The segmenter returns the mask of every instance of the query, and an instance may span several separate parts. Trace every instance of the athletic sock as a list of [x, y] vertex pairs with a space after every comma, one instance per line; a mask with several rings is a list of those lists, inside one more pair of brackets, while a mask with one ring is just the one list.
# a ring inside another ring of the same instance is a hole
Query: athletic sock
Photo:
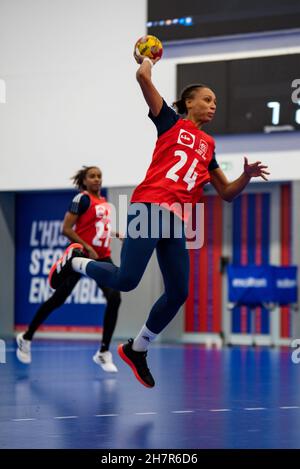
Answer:
[[71, 260], [72, 269], [74, 270], [74, 271], [84, 275], [88, 275], [86, 273], [86, 268], [88, 264], [88, 263], [92, 261], [92, 259], [87, 259], [83, 257], [76, 257]]
[[147, 350], [149, 346], [150, 342], [154, 341], [157, 335], [149, 330], [146, 326], [147, 325], [144, 325], [134, 340], [132, 347], [133, 350], [141, 352], [142, 351], [147, 351]]

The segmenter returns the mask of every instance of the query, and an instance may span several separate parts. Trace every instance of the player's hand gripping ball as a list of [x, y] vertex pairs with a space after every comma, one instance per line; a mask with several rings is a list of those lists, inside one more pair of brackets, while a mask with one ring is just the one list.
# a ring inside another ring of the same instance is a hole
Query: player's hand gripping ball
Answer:
[[143, 57], [147, 57], [155, 62], [159, 60], [162, 56], [163, 52], [163, 48], [162, 44], [160, 40], [154, 36], [150, 35], [146, 35], [140, 38], [139, 38], [135, 45], [134, 50], [134, 56], [138, 63], [142, 63]]

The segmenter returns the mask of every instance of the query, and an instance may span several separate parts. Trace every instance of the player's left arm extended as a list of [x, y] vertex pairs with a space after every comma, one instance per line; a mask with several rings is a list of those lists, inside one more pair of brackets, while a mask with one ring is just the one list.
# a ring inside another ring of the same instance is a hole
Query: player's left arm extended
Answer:
[[250, 181], [251, 177], [262, 177], [265, 181], [269, 181], [266, 176], [270, 174], [267, 170], [267, 166], [263, 165], [260, 161], [250, 164], [249, 164], [247, 159], [245, 156], [244, 161], [244, 171], [239, 178], [231, 182], [229, 182], [224, 173], [219, 167], [210, 172], [210, 181], [216, 190], [223, 200], [230, 202], [236, 197], [240, 194]]

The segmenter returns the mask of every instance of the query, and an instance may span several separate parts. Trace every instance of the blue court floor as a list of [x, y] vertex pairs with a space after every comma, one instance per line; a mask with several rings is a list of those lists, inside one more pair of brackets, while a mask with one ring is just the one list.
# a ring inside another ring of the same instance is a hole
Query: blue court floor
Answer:
[[33, 345], [33, 363], [29, 366], [20, 364], [16, 359], [14, 343], [7, 344], [7, 364], [0, 364], [0, 448], [79, 448], [124, 449], [139, 448], [143, 449], [162, 448], [300, 448], [300, 366], [291, 362], [291, 349], [245, 348], [206, 349], [201, 346], [191, 345], [173, 346], [153, 345], [149, 354], [149, 364], [157, 383], [155, 388], [147, 389], [136, 380], [128, 366], [123, 363], [116, 354], [116, 344], [111, 348], [120, 371], [115, 375], [107, 374], [91, 361], [98, 343], [89, 341], [52, 341], [36, 340]]

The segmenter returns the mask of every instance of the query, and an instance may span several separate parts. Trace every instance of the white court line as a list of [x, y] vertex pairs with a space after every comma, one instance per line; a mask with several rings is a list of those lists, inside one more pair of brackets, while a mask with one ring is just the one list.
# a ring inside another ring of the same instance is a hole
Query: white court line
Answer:
[[79, 417], [77, 416], [57, 416], [52, 418], [56, 419], [75, 419]]
[[264, 407], [254, 407], [252, 408], [244, 408], [244, 410], [250, 411], [265, 410], [267, 409]]
[[[286, 410], [300, 409], [300, 406], [281, 406], [276, 408], [254, 407], [249, 407], [241, 409], [231, 409], [227, 408], [211, 409], [202, 409], [202, 411], [205, 410], [209, 412], [229, 412], [234, 410], [238, 410], [242, 411], [243, 410], [250, 411], [269, 410], [273, 410], [273, 411], [277, 409]], [[189, 414], [197, 412], [197, 410], [176, 410], [174, 411], [169, 411], [170, 413], [177, 414]], [[59, 420], [68, 419], [76, 419], [81, 418], [78, 416], [58, 416], [54, 417], [48, 417]], [[39, 420], [36, 418], [19, 418], [15, 419], [10, 419], [10, 421], [20, 422], [27, 421], [34, 421]], [[148, 415], [162, 415], [158, 412], [137, 412], [131, 415], [141, 415], [139, 416]], [[93, 417], [112, 417], [123, 416], [120, 414], [115, 414], [97, 414]], [[42, 417], [45, 418], [47, 417]]]
[[34, 418], [21, 418], [17, 419], [13, 419], [11, 420], [17, 422], [22, 421], [33, 421], [37, 419]]
[[278, 408], [285, 410], [288, 409], [299, 409], [300, 407], [298, 406], [282, 406]]
[[189, 413], [193, 413], [196, 411], [192, 410], [181, 410], [177, 411], [172, 411], [172, 413], [179, 414]]
[[225, 408], [221, 409], [209, 409], [210, 412], [227, 412], [231, 411], [231, 409]]
[[[72, 346], [72, 344], [68, 345], [57, 345], [53, 344], [47, 345], [43, 345], [35, 343], [32, 347], [32, 351], [47, 352], [51, 352], [55, 353], [59, 351], [92, 351], [97, 349], [97, 345], [76, 346]], [[183, 348], [179, 345], [173, 344], [168, 345], [166, 344], [161, 344], [158, 346], [154, 344], [153, 346], [153, 350], [159, 350], [160, 348], [173, 349], [179, 349]], [[6, 350], [7, 353], [15, 353], [17, 348], [18, 347], [8, 346], [7, 345]], [[51, 341], [53, 338], [42, 338], [41, 341]], [[97, 342], [96, 338], [91, 340]], [[40, 341], [40, 338], [35, 339]], [[72, 339], [64, 339], [67, 340], [74, 340]], [[56, 340], [62, 340], [57, 338]]]
[[[96, 348], [94, 347], [84, 347], [86, 348], [81, 347], [63, 346], [59, 347], [51, 346], [43, 346], [45, 347], [34, 345], [33, 347], [33, 351], [46, 352], [70, 351], [74, 350], [75, 351], [92, 351]], [[16, 348], [8, 347], [7, 346], [6, 351], [6, 352], [10, 353], [14, 353], [16, 352]]]

